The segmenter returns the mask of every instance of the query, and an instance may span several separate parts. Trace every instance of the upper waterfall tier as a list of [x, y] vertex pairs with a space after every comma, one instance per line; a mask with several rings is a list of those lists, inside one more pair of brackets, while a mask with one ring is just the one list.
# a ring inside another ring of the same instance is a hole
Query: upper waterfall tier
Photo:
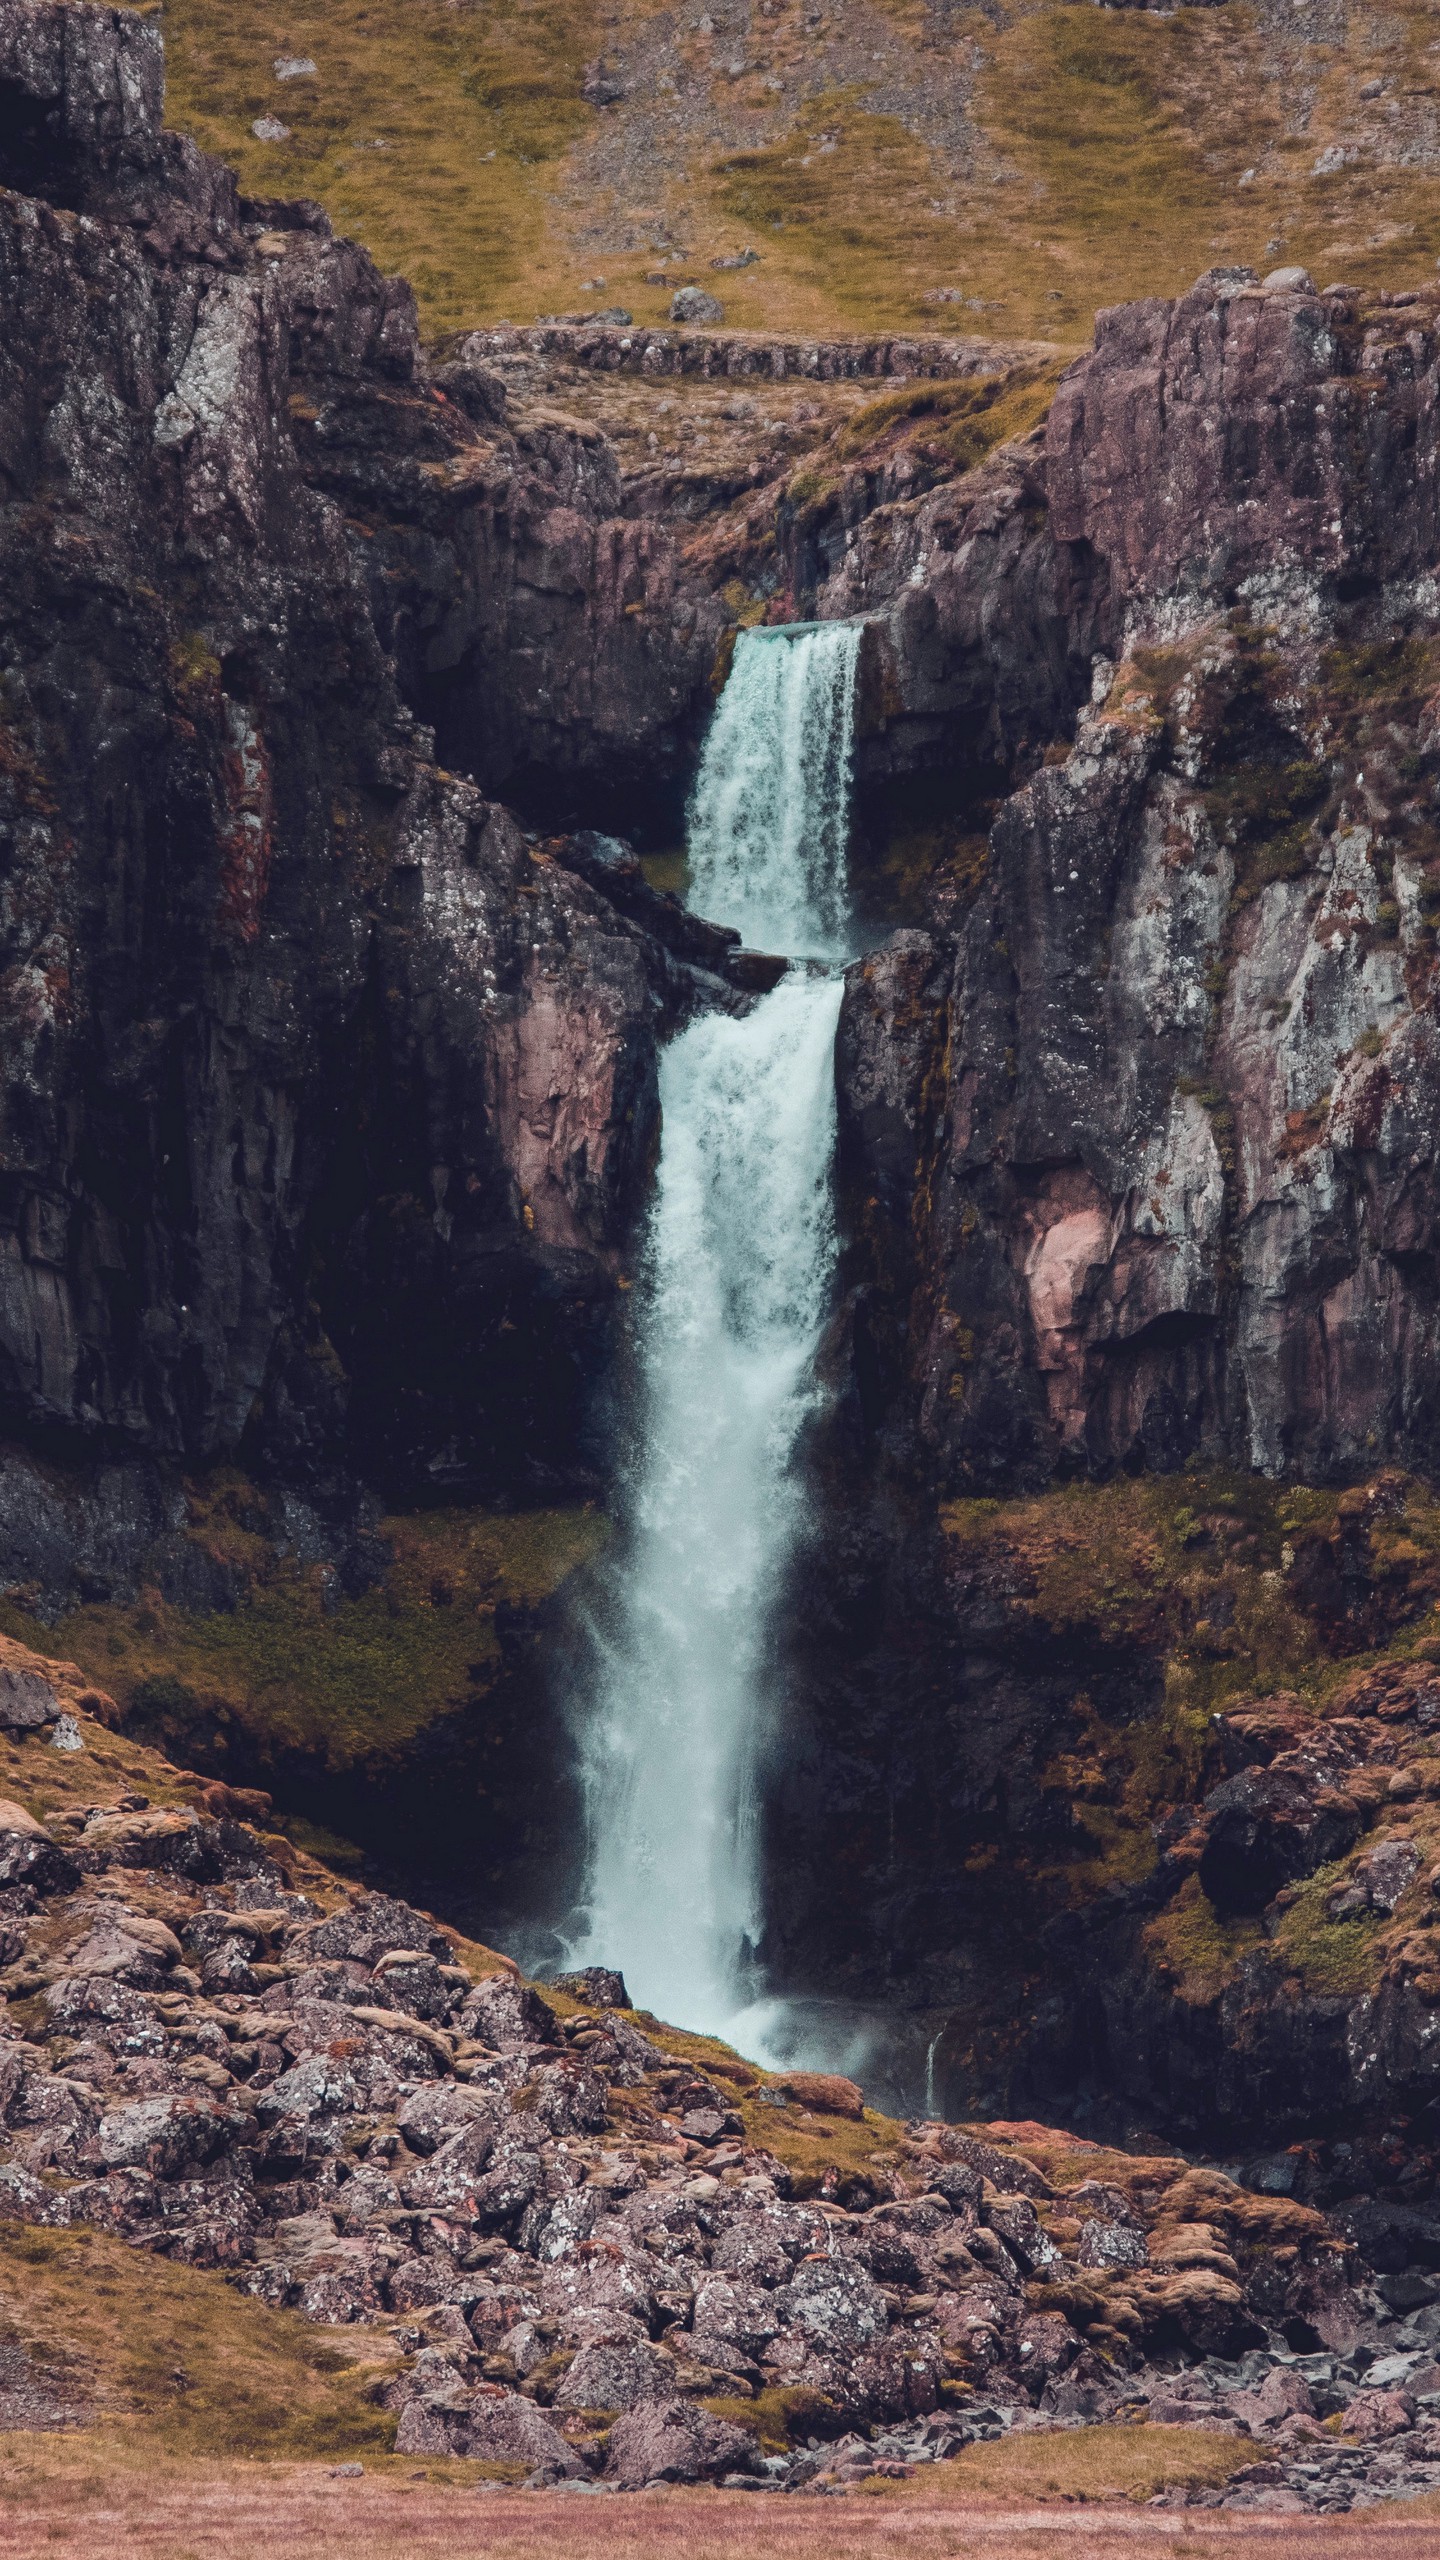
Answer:
[[702, 754], [692, 804], [689, 841], [692, 901], [698, 912], [738, 928], [748, 945], [795, 955], [832, 959], [849, 956], [847, 860], [855, 683], [861, 627], [837, 623], [743, 631]]

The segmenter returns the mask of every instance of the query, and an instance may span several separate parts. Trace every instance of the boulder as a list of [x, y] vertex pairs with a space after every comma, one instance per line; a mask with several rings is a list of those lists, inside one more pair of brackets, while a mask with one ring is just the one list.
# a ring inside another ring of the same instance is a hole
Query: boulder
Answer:
[[1208, 2267], [1193, 2267], [1163, 2278], [1146, 2291], [1145, 2300], [1149, 2315], [1160, 2320], [1173, 2320], [1187, 2340], [1202, 2352], [1227, 2358], [1237, 2356], [1250, 2347], [1264, 2343], [1265, 2331], [1248, 2309], [1240, 2284]]
[[1226, 1916], [1263, 1910], [1281, 1887], [1346, 1854], [1360, 1834], [1362, 1818], [1357, 1803], [1314, 1774], [1276, 1764], [1266, 1769], [1247, 1769], [1221, 1784], [1204, 1801], [1205, 1842], [1199, 1858], [1199, 1881], [1216, 1910]]
[[646, 2341], [598, 2342], [580, 2347], [554, 2393], [553, 2403], [557, 2408], [629, 2411], [644, 2403], [669, 2401], [674, 2395], [675, 2369], [672, 2360]]
[[53, 1896], [72, 1893], [80, 1884], [80, 1870], [68, 1855], [37, 1828], [36, 1834], [12, 1830], [0, 1831], [0, 1887], [28, 1887], [38, 1895]]
[[738, 2348], [747, 2356], [759, 2357], [786, 2322], [786, 2308], [778, 2292], [756, 2285], [748, 2285], [714, 2273], [696, 2289], [693, 2306], [694, 2353], [703, 2361], [718, 2344]]
[[535, 2077], [532, 2108], [555, 2137], [604, 2131], [608, 2119], [609, 2093], [597, 2070], [570, 2058], [544, 2066]]
[[884, 2295], [864, 2267], [852, 2261], [829, 2256], [805, 2259], [796, 2270], [790, 2285], [771, 2297], [781, 2325], [798, 2330], [821, 2353], [843, 2359], [855, 2355], [884, 2335], [888, 2316]]
[[1392, 1837], [1375, 1842], [1353, 1863], [1349, 1876], [1326, 1900], [1327, 1915], [1334, 1920], [1348, 1919], [1370, 1909], [1390, 1916], [1418, 1875], [1422, 1861], [1420, 1849], [1412, 1839]]
[[67, 2227], [71, 2220], [71, 2205], [66, 2195], [44, 2184], [40, 2178], [22, 2166], [0, 2166], [0, 2221], [13, 2221], [49, 2227]]
[[559, 2025], [554, 2013], [536, 1990], [509, 1973], [499, 1973], [483, 1979], [465, 1999], [458, 2018], [461, 2028], [497, 2051], [511, 2051], [528, 2045], [556, 2043]]
[[53, 1686], [40, 1672], [0, 1663], [0, 1730], [17, 1736], [36, 1731], [57, 1722], [64, 1710]]
[[711, 2416], [688, 2402], [676, 2398], [645, 2403], [620, 2417], [610, 2431], [605, 2476], [623, 2488], [641, 2488], [652, 2482], [682, 2483], [721, 2477], [732, 2472], [757, 2473], [764, 2467], [757, 2438], [745, 2430]]
[[592, 1966], [554, 1976], [554, 1987], [593, 2009], [606, 2010], [629, 2009], [632, 2005], [622, 1973], [602, 1966]]
[[444, 1961], [451, 1957], [450, 1943], [429, 1920], [405, 1903], [380, 1895], [365, 1895], [349, 1907], [297, 1934], [293, 1952], [315, 1962], [340, 1957], [373, 1968], [381, 1956], [394, 1951], [418, 1952]]
[[[415, 2208], [438, 2211], [467, 2222], [481, 2218], [481, 2196], [486, 2193], [485, 2170], [496, 2149], [495, 2123], [490, 2117], [480, 2116], [444, 2141], [420, 2167], [411, 2171], [401, 2182], [404, 2201]], [[528, 2201], [532, 2187], [528, 2186], [519, 2201]]]
[[720, 326], [724, 320], [724, 308], [719, 299], [698, 286], [690, 285], [680, 288], [672, 297], [670, 307], [671, 322], [683, 325]]
[[93, 2149], [104, 2169], [140, 2168], [157, 2178], [175, 2178], [213, 2158], [232, 2136], [236, 2126], [211, 2102], [194, 2098], [154, 2097], [131, 2102], [102, 2115], [96, 2130]]
[[0, 1799], [0, 1839], [9, 1836], [19, 1836], [49, 1841], [54, 1836], [22, 1806], [12, 1801]]
[[482, 2125], [497, 2127], [504, 2109], [492, 2094], [456, 2082], [431, 2083], [403, 2094], [396, 2112], [398, 2128], [410, 2150], [427, 2157], [454, 2137]]
[[1244, 2425], [1255, 2431], [1297, 2415], [1312, 2417], [1315, 2413], [1314, 2399], [1306, 2378], [1286, 2366], [1275, 2366], [1253, 2389], [1230, 2394], [1227, 2403], [1227, 2413], [1235, 2423]]
[[584, 2466], [559, 2429], [533, 2401], [509, 2391], [492, 2392], [483, 2388], [474, 2395], [466, 2412], [451, 2423], [450, 2448], [468, 2458], [486, 2461], [524, 2460], [546, 2477], [565, 2480], [583, 2477]]
[[1413, 2393], [1403, 2390], [1362, 2390], [1356, 2393], [1344, 2412], [1343, 2431], [1363, 2444], [1385, 2442], [1406, 2432], [1415, 2425], [1417, 2406]]

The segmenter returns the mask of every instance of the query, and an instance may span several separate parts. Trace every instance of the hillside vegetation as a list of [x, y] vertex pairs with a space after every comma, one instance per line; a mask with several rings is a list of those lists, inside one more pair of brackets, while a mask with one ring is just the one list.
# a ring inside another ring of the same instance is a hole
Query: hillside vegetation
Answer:
[[[1084, 340], [1096, 307], [1142, 293], [1172, 293], [1216, 261], [1309, 264], [1319, 282], [1418, 283], [1440, 251], [1440, 53], [1430, 12], [1405, 0], [1381, 13], [1328, 0], [1147, 11], [1060, 5], [955, 6], [953, 0], [695, 0], [671, 9], [631, 0], [413, 0], [400, 12], [363, 0], [172, 0], [166, 12], [171, 119], [234, 162], [257, 193], [311, 196], [414, 285], [433, 329], [621, 304], [646, 323], [662, 319], [677, 282], [715, 286], [733, 326], [806, 332], [927, 327]], [[749, 252], [756, 263], [712, 276], [711, 262]], [[255, 122], [284, 124], [287, 139], [258, 140]], [[276, 62], [315, 68], [279, 78]]]

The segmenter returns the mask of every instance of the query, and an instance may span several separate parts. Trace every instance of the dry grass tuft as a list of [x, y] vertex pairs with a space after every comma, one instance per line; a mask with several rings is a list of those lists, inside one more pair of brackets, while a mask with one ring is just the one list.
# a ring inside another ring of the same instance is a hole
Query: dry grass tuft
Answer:
[[[233, 2292], [218, 2275], [160, 2261], [109, 2236], [83, 2227], [52, 2231], [0, 2224], [0, 2333], [22, 2342], [63, 2395], [91, 2404], [102, 2417], [116, 2459], [166, 2456], [367, 2459], [390, 2454], [396, 2423], [371, 2397], [372, 2386], [397, 2363], [393, 2345], [382, 2333], [331, 2333]], [[0, 2474], [0, 2502], [12, 2505], [25, 2477], [13, 2460]]]
[[[1081, 2505], [1145, 2501], [1167, 2487], [1219, 2487], [1237, 2470], [1256, 2458], [1252, 2440], [1238, 2436], [1213, 2435], [1181, 2426], [1114, 2425], [1017, 2436], [972, 2446], [957, 2458], [903, 2484], [898, 2494], [915, 2502], [1020, 2507], [1060, 2502]], [[881, 2495], [890, 2485], [876, 2481], [865, 2494]]]

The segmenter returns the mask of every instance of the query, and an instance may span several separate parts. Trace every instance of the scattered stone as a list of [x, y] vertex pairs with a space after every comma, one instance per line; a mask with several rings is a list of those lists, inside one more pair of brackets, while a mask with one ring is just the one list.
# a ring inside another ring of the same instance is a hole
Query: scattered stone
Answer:
[[670, 305], [670, 320], [676, 324], [719, 326], [724, 322], [724, 307], [718, 299], [696, 285], [682, 286], [673, 296]]
[[263, 142], [273, 144], [283, 143], [291, 138], [292, 129], [276, 117], [265, 115], [254, 120], [250, 129], [255, 138]]

